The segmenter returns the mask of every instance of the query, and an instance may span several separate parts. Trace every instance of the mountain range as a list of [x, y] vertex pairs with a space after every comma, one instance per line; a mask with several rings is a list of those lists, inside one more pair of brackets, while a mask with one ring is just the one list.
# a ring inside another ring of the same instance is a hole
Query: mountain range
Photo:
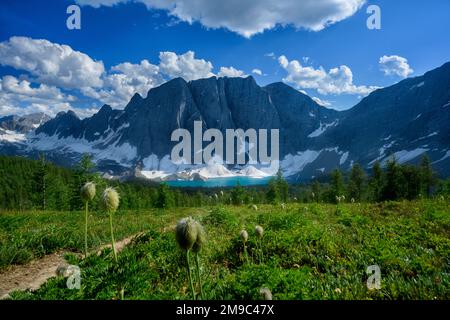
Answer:
[[214, 77], [187, 82], [181, 78], [176, 78], [150, 90], [145, 98], [136, 93], [123, 110], [116, 110], [105, 104], [93, 117], [81, 119], [72, 111], [61, 112], [51, 119], [43, 114], [34, 114], [23, 117], [13, 116], [0, 118], [0, 154], [17, 155], [35, 157], [42, 152], [55, 163], [70, 166], [77, 162], [83, 153], [91, 153], [99, 170], [109, 176], [126, 177], [141, 177], [157, 180], [184, 179], [202, 179], [240, 175], [262, 177], [274, 174], [271, 168], [255, 165], [229, 166], [218, 163], [206, 165], [176, 165], [170, 161], [170, 154], [175, 143], [170, 138], [174, 129], [184, 128], [192, 132], [194, 121], [202, 121], [203, 129], [216, 128], [223, 132], [227, 129], [280, 129], [280, 166], [284, 175], [290, 179], [298, 181], [307, 180], [326, 174], [337, 167], [347, 171], [356, 162], [368, 169], [377, 160], [384, 164], [393, 154], [400, 163], [417, 163], [423, 154], [428, 154], [436, 171], [443, 176], [450, 176], [450, 62], [442, 66], [417, 77], [405, 79], [394, 85], [374, 91], [349, 110], [337, 111], [321, 106], [308, 96], [280, 81], [261, 88], [251, 76], [246, 78], [218, 78]]

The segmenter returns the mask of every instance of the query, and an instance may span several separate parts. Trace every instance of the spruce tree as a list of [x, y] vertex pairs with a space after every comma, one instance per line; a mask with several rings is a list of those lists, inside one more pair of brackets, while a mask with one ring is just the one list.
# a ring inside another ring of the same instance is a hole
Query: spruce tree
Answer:
[[353, 198], [357, 201], [361, 201], [362, 200], [365, 189], [366, 177], [366, 175], [362, 167], [358, 164], [354, 164], [352, 167], [349, 179], [348, 188], [348, 194], [349, 198]]
[[421, 159], [420, 168], [421, 191], [421, 192], [428, 197], [431, 195], [432, 188], [434, 184], [435, 178], [434, 180], [434, 175], [429, 157], [425, 154]]
[[331, 191], [330, 195], [331, 199], [330, 198], [331, 202], [336, 202], [336, 196], [340, 196], [343, 195], [344, 191], [344, 186], [343, 177], [341, 171], [338, 169], [336, 169], [332, 171], [331, 176]]

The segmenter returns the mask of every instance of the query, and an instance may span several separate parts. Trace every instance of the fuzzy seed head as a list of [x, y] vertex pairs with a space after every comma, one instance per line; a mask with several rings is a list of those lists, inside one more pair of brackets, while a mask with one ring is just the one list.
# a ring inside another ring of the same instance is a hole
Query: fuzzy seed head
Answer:
[[101, 203], [104, 209], [110, 213], [114, 213], [117, 209], [119, 205], [119, 195], [115, 189], [110, 187], [110, 188], [105, 189], [102, 195], [101, 199]]
[[195, 220], [191, 217], [181, 219], [176, 226], [176, 239], [180, 247], [184, 250], [188, 250], [192, 249], [193, 245], [197, 241], [198, 229]]
[[272, 300], [272, 295], [271, 291], [267, 288], [261, 288], [260, 290], [260, 294], [263, 298], [265, 300]]
[[203, 227], [202, 226], [199, 222], [195, 221], [195, 226], [197, 230], [197, 235], [196, 240], [193, 245], [192, 250], [197, 253], [200, 252], [203, 246], [206, 242], [206, 234]]
[[248, 232], [246, 230], [242, 230], [240, 233], [240, 237], [243, 242], [246, 243], [248, 240]]
[[264, 231], [262, 227], [258, 225], [258, 226], [255, 227], [255, 230], [257, 237], [261, 239], [263, 236]]
[[96, 192], [96, 187], [94, 183], [92, 182], [88, 182], [81, 188], [80, 192], [81, 198], [84, 202], [88, 202], [93, 200], [95, 196]]
[[351, 198], [351, 203], [355, 203], [355, 199], [353, 198]]

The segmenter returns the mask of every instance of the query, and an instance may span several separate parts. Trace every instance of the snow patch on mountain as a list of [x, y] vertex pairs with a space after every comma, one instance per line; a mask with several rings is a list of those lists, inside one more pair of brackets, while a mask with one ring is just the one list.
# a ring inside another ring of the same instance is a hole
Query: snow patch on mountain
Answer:
[[15, 131], [7, 130], [0, 130], [0, 143], [4, 142], [11, 143], [19, 143], [21, 144], [26, 142], [26, 138], [27, 139], [25, 134], [19, 133]]
[[318, 128], [309, 134], [308, 137], [311, 138], [317, 137], [324, 133], [325, 132], [327, 128], [335, 126], [338, 124], [338, 120], [336, 120], [331, 123], [327, 124], [322, 124], [322, 122], [320, 122], [319, 128]]
[[306, 165], [315, 161], [319, 155], [320, 155], [321, 151], [308, 150], [300, 152], [294, 155], [290, 154], [286, 155], [284, 159], [281, 162], [281, 168], [285, 176], [290, 176], [302, 171]]
[[419, 88], [425, 85], [425, 82], [423, 81], [418, 84], [414, 85], [410, 88], [411, 90], [417, 88]]
[[[397, 161], [397, 162], [401, 164], [409, 161], [414, 159], [424, 153], [428, 151], [430, 149], [422, 148], [416, 148], [416, 149], [408, 151], [409, 150], [403, 150], [395, 152], [393, 155]], [[383, 160], [383, 164], [384, 164], [392, 158], [388, 157]]]
[[340, 165], [342, 165], [347, 161], [349, 154], [349, 152], [344, 152], [346, 153], [343, 153], [340, 159]]
[[445, 155], [441, 158], [438, 160], [433, 162], [433, 164], [436, 163], [440, 162], [448, 158], [450, 158], [450, 150], [447, 150]]
[[114, 138], [114, 134], [112, 133], [103, 140], [99, 140], [93, 144], [84, 139], [76, 139], [71, 136], [66, 138], [60, 138], [56, 136], [51, 136], [41, 133], [37, 135], [31, 133], [27, 145], [28, 149], [42, 151], [52, 151], [57, 150], [65, 153], [69, 153], [71, 152], [79, 154], [90, 153], [93, 157], [93, 161], [97, 162], [100, 160], [111, 160], [126, 167], [131, 167], [131, 162], [137, 157], [137, 149], [128, 143], [119, 144], [116, 142], [105, 147], [106, 143]]

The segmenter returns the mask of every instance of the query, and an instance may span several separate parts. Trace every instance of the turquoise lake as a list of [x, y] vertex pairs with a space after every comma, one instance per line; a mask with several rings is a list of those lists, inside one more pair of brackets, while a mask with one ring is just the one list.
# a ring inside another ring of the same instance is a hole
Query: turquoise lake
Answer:
[[239, 181], [240, 186], [247, 186], [266, 185], [272, 177], [259, 178], [243, 177], [228, 177], [226, 178], [211, 178], [205, 181], [191, 181], [181, 180], [167, 181], [167, 185], [175, 187], [233, 187], [237, 185]]

